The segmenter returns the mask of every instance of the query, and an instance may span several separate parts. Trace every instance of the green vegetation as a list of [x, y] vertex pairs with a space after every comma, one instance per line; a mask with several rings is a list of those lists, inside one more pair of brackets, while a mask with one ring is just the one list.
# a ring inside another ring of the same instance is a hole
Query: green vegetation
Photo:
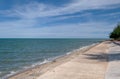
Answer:
[[115, 40], [120, 40], [120, 24], [118, 24], [117, 27], [114, 28], [113, 32], [111, 32], [109, 37]]

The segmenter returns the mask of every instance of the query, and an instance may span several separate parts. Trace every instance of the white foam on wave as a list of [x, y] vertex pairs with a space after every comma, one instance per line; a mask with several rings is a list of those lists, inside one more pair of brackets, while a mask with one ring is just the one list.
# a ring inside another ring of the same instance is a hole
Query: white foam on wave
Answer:
[[1, 78], [0, 79], [6, 79], [10, 76], [15, 75], [13, 74], [18, 73], [18, 71], [10, 71], [10, 73], [6, 75]]
[[35, 66], [44, 64], [50, 62], [48, 59], [44, 59], [44, 61], [35, 63], [31, 65], [31, 67], [35, 67]]
[[60, 56], [51, 57], [51, 58], [44, 59], [44, 61], [35, 63], [30, 66], [31, 67], [39, 66], [40, 65], [51, 62], [60, 57], [64, 55], [60, 55]]
[[[30, 68], [34, 68], [33, 67], [41, 65], [46, 63], [51, 62], [55, 59], [59, 57], [54, 57], [52, 58], [44, 59], [44, 61], [35, 63], [29, 66], [27, 66], [21, 67], [23, 68], [17, 71], [10, 71], [10, 73], [1, 78], [0, 79], [7, 79], [7, 78], [20, 72], [26, 70]], [[1, 71], [0, 74], [2, 73]]]
[[49, 58], [43, 60], [45, 61], [34, 63], [30, 66], [23, 67], [26, 69], [32, 68], [38, 66], [43, 65], [41, 64], [45, 64], [51, 62], [60, 57], [64, 56], [65, 55], [61, 55], [53, 57]]
[[[10, 71], [10, 73], [1, 78], [0, 79], [7, 79], [7, 78], [20, 72], [28, 69], [31, 68], [35, 67], [35, 66], [44, 64], [50, 62], [50, 60], [49, 62], [46, 58], [43, 62], [38, 62], [33, 64], [29, 66], [26, 66], [22, 67], [22, 69], [15, 71]], [[0, 74], [2, 73], [1, 71]]]

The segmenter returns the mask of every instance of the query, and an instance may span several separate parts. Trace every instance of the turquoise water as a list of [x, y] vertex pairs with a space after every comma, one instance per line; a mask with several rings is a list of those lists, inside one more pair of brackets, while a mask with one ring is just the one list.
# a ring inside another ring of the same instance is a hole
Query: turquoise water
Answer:
[[0, 78], [7, 76], [14, 73], [15, 72], [19, 72], [17, 71], [22, 70], [26, 68], [31, 67], [38, 64], [42, 64], [40, 63], [47, 61], [45, 60], [50, 60], [55, 57], [63, 55], [69, 52], [79, 48], [85, 46], [95, 43], [99, 42], [100, 41], [104, 39], [0, 39]]

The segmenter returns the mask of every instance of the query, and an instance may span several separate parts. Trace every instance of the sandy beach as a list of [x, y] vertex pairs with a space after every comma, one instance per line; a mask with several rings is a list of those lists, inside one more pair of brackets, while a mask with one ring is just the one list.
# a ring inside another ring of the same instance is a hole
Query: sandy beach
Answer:
[[108, 56], [105, 54], [107, 54], [109, 49], [110, 43], [109, 41], [105, 41], [105, 42], [100, 43], [86, 48], [81, 50], [74, 51], [74, 52], [70, 54], [59, 58], [51, 62], [44, 64], [40, 66], [37, 66], [16, 74], [8, 78], [9, 79], [105, 79], [105, 75], [107, 68], [108, 64], [107, 60], [108, 62]]

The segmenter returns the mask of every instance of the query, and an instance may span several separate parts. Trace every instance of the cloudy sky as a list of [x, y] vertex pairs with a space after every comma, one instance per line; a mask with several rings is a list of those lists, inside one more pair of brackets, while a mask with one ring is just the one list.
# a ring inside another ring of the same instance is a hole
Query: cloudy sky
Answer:
[[110, 33], [115, 26], [120, 22], [120, 0], [0, 0], [0, 38], [108, 38], [109, 33]]

